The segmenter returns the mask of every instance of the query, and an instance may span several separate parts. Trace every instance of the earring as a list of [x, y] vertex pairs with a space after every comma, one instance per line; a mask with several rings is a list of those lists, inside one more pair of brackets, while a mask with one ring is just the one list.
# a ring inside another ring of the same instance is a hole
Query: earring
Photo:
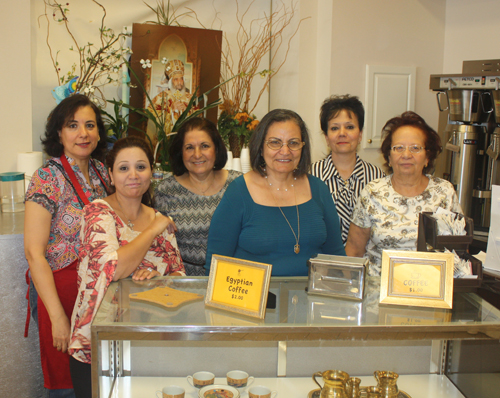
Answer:
[[112, 180], [110, 183], [111, 186], [114, 186], [114, 182]]

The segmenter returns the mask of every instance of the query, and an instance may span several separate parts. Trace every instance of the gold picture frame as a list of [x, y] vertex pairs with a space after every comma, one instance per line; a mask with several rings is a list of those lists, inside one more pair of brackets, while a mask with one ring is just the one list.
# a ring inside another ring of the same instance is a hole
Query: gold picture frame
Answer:
[[206, 306], [220, 309], [264, 320], [272, 268], [273, 265], [218, 255], [213, 255], [211, 265], [205, 302]]
[[413, 306], [437, 308], [451, 309], [453, 302], [453, 253], [416, 252], [412, 251], [383, 251], [382, 258], [380, 303], [385, 304], [406, 305]]

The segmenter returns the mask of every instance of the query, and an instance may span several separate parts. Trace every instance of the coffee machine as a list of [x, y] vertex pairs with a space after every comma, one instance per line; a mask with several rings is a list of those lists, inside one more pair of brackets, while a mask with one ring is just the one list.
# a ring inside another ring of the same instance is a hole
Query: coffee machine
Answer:
[[491, 186], [500, 184], [500, 85], [500, 60], [488, 60], [484, 61], [463, 61], [463, 74], [430, 75], [430, 88], [437, 92], [438, 107], [440, 111], [440, 117], [447, 117], [446, 127], [440, 134], [444, 139], [444, 151], [451, 154], [449, 163], [445, 167], [449, 172], [449, 178], [456, 190], [459, 201], [465, 214], [473, 218], [476, 230], [487, 230], [490, 222]]

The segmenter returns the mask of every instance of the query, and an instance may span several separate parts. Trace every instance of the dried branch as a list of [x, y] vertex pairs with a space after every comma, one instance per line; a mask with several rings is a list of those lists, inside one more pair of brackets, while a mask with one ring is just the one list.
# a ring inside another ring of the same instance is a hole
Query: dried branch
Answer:
[[[227, 36], [224, 35], [224, 47], [222, 51], [222, 65], [221, 80], [226, 80], [231, 76], [237, 76], [231, 83], [221, 87], [221, 92], [224, 102], [222, 110], [230, 114], [241, 112], [246, 112], [251, 115], [261, 97], [269, 85], [271, 78], [281, 69], [287, 58], [290, 48], [291, 41], [297, 32], [303, 19], [299, 21], [298, 25], [287, 42], [287, 46], [284, 58], [278, 65], [274, 66], [273, 63], [276, 59], [277, 52], [281, 47], [284, 41], [283, 37], [285, 30], [291, 23], [296, 11], [294, 3], [288, 9], [282, 0], [280, 7], [269, 15], [252, 20], [249, 26], [245, 24], [245, 19], [255, 1], [251, 2], [241, 15], [238, 0], [236, 0], [236, 19], [238, 23], [238, 29], [236, 34], [237, 52], [236, 57], [238, 61], [235, 66], [233, 54]], [[263, 86], [257, 96], [253, 107], [249, 110], [249, 105], [251, 97], [251, 87], [253, 79], [258, 75], [265, 79]], [[259, 71], [260, 62], [273, 48], [275, 52], [270, 61], [270, 66], [268, 70]]]
[[[47, 35], [46, 40], [52, 62], [58, 78], [58, 85], [66, 84], [78, 75], [75, 91], [84, 93], [104, 107], [106, 102], [102, 89], [105, 85], [119, 82], [120, 67], [127, 55], [131, 53], [130, 49], [122, 47], [124, 42], [124, 37], [130, 35], [127, 33], [116, 34], [110, 29], [105, 27], [105, 20], [107, 13], [105, 7], [96, 0], [90, 0], [95, 4], [100, 7], [103, 13], [99, 29], [99, 39], [100, 45], [96, 46], [90, 42], [81, 46], [76, 39], [70, 27], [68, 16], [69, 11], [68, 2], [64, 5], [52, 0], [44, 0], [45, 8], [45, 17], [47, 21]], [[61, 70], [58, 60], [61, 51], [59, 49], [54, 56], [50, 41], [50, 33], [51, 27], [50, 12], [54, 21], [63, 25], [66, 32], [70, 37], [73, 44], [68, 50], [78, 53], [78, 64], [73, 64], [70, 70], [61, 76]]]

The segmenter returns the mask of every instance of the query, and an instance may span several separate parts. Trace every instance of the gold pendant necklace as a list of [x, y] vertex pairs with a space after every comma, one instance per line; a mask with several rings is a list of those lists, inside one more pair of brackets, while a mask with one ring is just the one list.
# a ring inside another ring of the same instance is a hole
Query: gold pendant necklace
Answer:
[[284, 218], [291, 230], [295, 239], [296, 243], [294, 246], [294, 251], [297, 255], [300, 251], [300, 247], [299, 243], [300, 237], [300, 222], [299, 211], [296, 198], [296, 193], [295, 189], [294, 184], [292, 186], [294, 190], [295, 202], [296, 209], [297, 213], [298, 227], [298, 234], [295, 233], [289, 221], [285, 215], [283, 211], [279, 205], [272, 191], [272, 184], [268, 181], [271, 192], [271, 194], [276, 204]]

